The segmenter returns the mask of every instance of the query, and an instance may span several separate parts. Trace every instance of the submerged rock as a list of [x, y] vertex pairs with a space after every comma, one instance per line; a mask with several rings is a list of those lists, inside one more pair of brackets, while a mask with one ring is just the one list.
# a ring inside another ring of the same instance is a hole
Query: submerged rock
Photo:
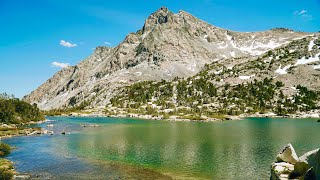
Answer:
[[31, 179], [31, 176], [27, 174], [18, 174], [14, 176], [14, 179], [17, 180], [24, 180]]
[[294, 149], [291, 144], [288, 144], [277, 156], [277, 162], [287, 162], [293, 164], [294, 164], [299, 161], [299, 159]]

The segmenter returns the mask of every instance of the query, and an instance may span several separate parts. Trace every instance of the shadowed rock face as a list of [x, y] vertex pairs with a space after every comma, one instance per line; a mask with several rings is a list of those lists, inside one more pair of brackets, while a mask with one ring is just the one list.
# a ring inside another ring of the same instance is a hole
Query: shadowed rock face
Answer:
[[147, 18], [142, 29], [134, 33], [127, 35], [123, 42], [114, 48], [102, 47], [97, 47], [93, 54], [75, 66], [65, 68], [58, 72], [51, 78], [30, 94], [24, 97], [24, 100], [31, 103], [37, 103], [40, 108], [45, 110], [70, 106], [79, 105], [84, 102], [88, 103], [93, 107], [105, 106], [113, 96], [118, 92], [117, 88], [132, 84], [135, 82], [147, 80], [158, 81], [162, 79], [170, 80], [177, 76], [182, 77], [186, 77], [194, 75], [206, 64], [218, 61], [222, 62], [228, 59], [232, 60], [234, 65], [240, 62], [247, 61], [248, 57], [258, 56], [270, 50], [288, 43], [295, 39], [300, 39], [311, 34], [291, 31], [286, 29], [275, 29], [263, 32], [242, 33], [223, 29], [213, 26], [183, 11], [176, 14], [163, 7]]

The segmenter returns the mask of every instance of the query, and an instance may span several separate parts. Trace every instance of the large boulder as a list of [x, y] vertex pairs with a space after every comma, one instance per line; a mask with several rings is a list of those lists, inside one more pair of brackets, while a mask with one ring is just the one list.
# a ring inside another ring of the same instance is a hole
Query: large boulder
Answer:
[[300, 160], [300, 162], [302, 162], [306, 164], [308, 164], [309, 168], [313, 167], [312, 171], [316, 174], [314, 175], [318, 178], [316, 179], [320, 179], [320, 149], [318, 149], [308, 152], [299, 158]]
[[314, 161], [309, 163], [314, 169], [316, 175], [316, 179], [320, 179], [320, 152], [319, 149], [315, 157]]
[[299, 161], [299, 159], [294, 149], [291, 144], [288, 144], [277, 156], [277, 162], [285, 162], [290, 163], [294, 165], [295, 163]]
[[[305, 175], [309, 169], [315, 165], [317, 161], [315, 160], [317, 155], [319, 151], [319, 149], [318, 149], [307, 152], [303, 156], [299, 157], [299, 162], [296, 163], [294, 167], [294, 173], [301, 176]], [[316, 167], [314, 167], [313, 172], [314, 172]]]
[[320, 149], [317, 149], [310, 151], [306, 153], [300, 157], [299, 156], [299, 161], [307, 161], [314, 158], [319, 151]]
[[271, 167], [271, 180], [284, 180], [289, 179], [290, 175], [293, 171], [294, 169], [294, 165], [286, 162], [280, 162], [278, 163], [273, 163]]
[[301, 162], [297, 162], [294, 166], [294, 172], [293, 174], [297, 177], [305, 175], [306, 173], [310, 168], [309, 164], [307, 162], [303, 161]]
[[299, 159], [294, 149], [291, 144], [288, 144], [277, 156], [277, 161], [271, 165], [271, 180], [281, 180], [294, 179], [315, 180], [320, 180], [320, 149], [313, 150], [306, 153], [302, 156]]

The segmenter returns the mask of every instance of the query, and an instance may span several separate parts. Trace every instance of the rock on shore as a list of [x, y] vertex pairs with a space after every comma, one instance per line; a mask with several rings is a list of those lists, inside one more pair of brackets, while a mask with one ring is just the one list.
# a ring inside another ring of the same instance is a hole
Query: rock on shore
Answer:
[[282, 180], [293, 179], [316, 180], [320, 179], [320, 150], [318, 149], [305, 153], [305, 154], [298, 158], [298, 157], [292, 145], [290, 144], [289, 144], [277, 155], [276, 162], [271, 165], [271, 180]]

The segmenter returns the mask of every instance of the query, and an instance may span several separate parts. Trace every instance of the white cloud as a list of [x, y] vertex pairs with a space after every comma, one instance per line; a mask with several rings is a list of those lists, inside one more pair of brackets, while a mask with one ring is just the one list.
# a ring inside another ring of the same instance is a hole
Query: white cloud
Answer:
[[309, 14], [307, 10], [303, 9], [299, 11], [295, 11], [294, 14], [295, 15], [303, 18], [307, 20], [312, 20], [312, 15]]
[[294, 15], [295, 14], [300, 15], [307, 13], [309, 11], [302, 9], [304, 10], [299, 11], [295, 11]]
[[63, 40], [61, 40], [60, 43], [60, 45], [66, 47], [70, 48], [78, 46], [76, 45], [78, 44], [74, 44], [70, 42]]
[[104, 44], [109, 45], [111, 45], [111, 43], [106, 41], [105, 43], [104, 41]]
[[69, 67], [71, 65], [68, 63], [55, 62], [57, 61], [51, 63], [52, 67], [56, 67], [63, 68]]

